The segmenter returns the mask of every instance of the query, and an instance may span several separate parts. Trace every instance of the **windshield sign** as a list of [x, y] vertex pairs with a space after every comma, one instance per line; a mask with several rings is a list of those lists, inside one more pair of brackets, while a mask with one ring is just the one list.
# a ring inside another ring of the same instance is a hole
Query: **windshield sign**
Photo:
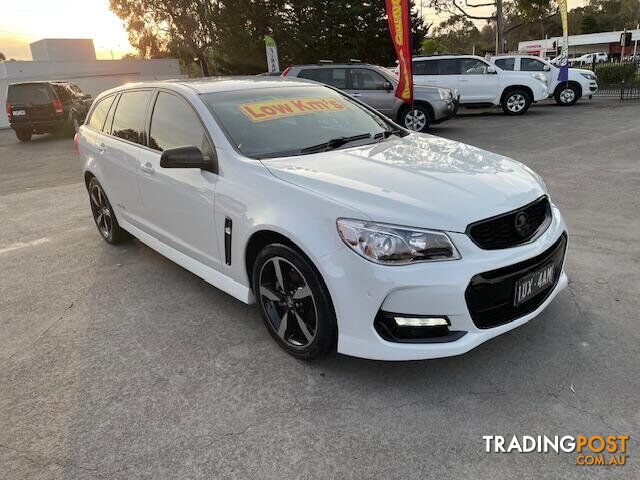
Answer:
[[303, 86], [271, 87], [203, 94], [202, 97], [233, 145], [245, 156], [257, 159], [271, 157], [301, 155], [375, 142], [384, 140], [395, 127], [379, 115], [340, 93], [323, 86], [309, 85]]
[[257, 122], [298, 115], [315, 114], [330, 111], [344, 111], [348, 108], [345, 104], [334, 98], [310, 98], [298, 99], [293, 98], [274, 101], [272, 100], [268, 101], [242, 104], [239, 108], [251, 121]]

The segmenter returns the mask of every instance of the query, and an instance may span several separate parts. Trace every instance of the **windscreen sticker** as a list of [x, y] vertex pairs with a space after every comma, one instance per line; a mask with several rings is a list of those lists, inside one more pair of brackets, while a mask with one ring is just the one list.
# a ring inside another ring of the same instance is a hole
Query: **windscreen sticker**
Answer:
[[336, 111], [347, 111], [348, 108], [346, 104], [334, 98], [291, 98], [241, 104], [238, 108], [244, 114], [253, 122], [259, 122], [293, 116]]

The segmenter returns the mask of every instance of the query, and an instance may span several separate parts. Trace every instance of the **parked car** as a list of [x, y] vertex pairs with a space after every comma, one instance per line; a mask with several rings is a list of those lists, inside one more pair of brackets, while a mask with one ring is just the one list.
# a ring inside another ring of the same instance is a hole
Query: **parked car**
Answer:
[[542, 75], [538, 78], [533, 78], [529, 75], [512, 72], [504, 72], [488, 62], [482, 57], [471, 55], [444, 55], [439, 56], [413, 57], [413, 64], [414, 84], [444, 87], [459, 91], [461, 106], [477, 106], [500, 105], [505, 113], [511, 115], [520, 115], [525, 113], [533, 102], [546, 99], [548, 95], [548, 90]]
[[527, 55], [502, 55], [497, 57], [493, 57], [489, 60], [502, 70], [520, 72], [531, 72], [532, 75], [544, 75], [549, 89], [549, 96], [554, 97], [556, 102], [560, 105], [567, 106], [573, 105], [583, 96], [591, 96], [598, 90], [597, 77], [592, 71], [583, 69], [569, 68], [568, 82], [561, 82], [558, 80], [560, 69], [549, 62], [539, 57]]
[[573, 58], [569, 58], [568, 61], [570, 65], [575, 64], [584, 64], [603, 63], [609, 61], [609, 55], [604, 52], [595, 52], [593, 53], [588, 53], [578, 57]]
[[256, 302], [268, 331], [285, 351], [298, 358], [311, 359], [333, 351], [366, 358], [393, 360], [423, 359], [461, 354], [498, 335], [526, 323], [541, 312], [568, 283], [563, 264], [567, 242], [566, 225], [540, 177], [524, 165], [497, 154], [443, 138], [410, 132], [343, 92], [314, 82], [254, 77], [249, 79], [207, 79], [129, 84], [100, 94], [76, 137], [93, 218], [104, 241], [114, 244], [133, 236], [206, 281], [246, 303]]
[[14, 83], [8, 86], [6, 109], [10, 125], [20, 141], [30, 141], [33, 134], [50, 133], [65, 131], [73, 134], [82, 123], [92, 102], [91, 96], [83, 93], [74, 83], [55, 81], [57, 82], [36, 82]]
[[324, 63], [320, 64], [293, 66], [286, 69], [282, 77], [294, 77], [312, 80], [329, 85], [342, 90], [370, 106], [409, 129], [420, 132], [426, 132], [431, 125], [441, 123], [456, 115], [458, 104], [458, 95], [447, 88], [433, 87], [414, 87], [414, 102], [413, 107], [399, 99], [394, 95], [399, 80], [387, 68], [364, 64], [341, 64]]

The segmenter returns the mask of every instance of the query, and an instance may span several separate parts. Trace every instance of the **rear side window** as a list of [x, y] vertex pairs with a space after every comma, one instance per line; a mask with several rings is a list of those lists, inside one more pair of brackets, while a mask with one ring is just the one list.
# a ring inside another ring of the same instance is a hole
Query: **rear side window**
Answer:
[[204, 155], [211, 156], [212, 152], [203, 127], [197, 115], [185, 101], [172, 94], [160, 92], [155, 103], [151, 124], [149, 146], [158, 151], [184, 146], [194, 146], [200, 148]]
[[495, 60], [495, 65], [503, 70], [512, 71], [514, 70], [515, 66], [515, 58], [503, 58]]
[[316, 68], [314, 69], [302, 69], [297, 77], [312, 80], [332, 86], [339, 89], [347, 89], [347, 76], [346, 74], [347, 70], [343, 68]]
[[135, 143], [144, 144], [146, 139], [144, 137], [146, 110], [150, 99], [152, 95], [152, 91], [133, 91], [131, 92], [124, 92], [121, 96], [116, 109], [111, 130], [111, 134], [115, 136]]
[[9, 85], [7, 101], [12, 105], [22, 104], [29, 105], [43, 105], [51, 103], [54, 99], [53, 94], [48, 84], [26, 84], [24, 85]]
[[441, 75], [454, 75], [460, 73], [460, 68], [459, 63], [457, 59], [439, 59], [438, 62], [438, 73]]
[[87, 124], [91, 127], [99, 131], [103, 130], [104, 123], [115, 96], [112, 95], [103, 99], [99, 101], [95, 108], [94, 108], [90, 118]]
[[413, 61], [413, 75], [438, 75], [438, 64], [437, 60], [421, 60], [419, 61]]

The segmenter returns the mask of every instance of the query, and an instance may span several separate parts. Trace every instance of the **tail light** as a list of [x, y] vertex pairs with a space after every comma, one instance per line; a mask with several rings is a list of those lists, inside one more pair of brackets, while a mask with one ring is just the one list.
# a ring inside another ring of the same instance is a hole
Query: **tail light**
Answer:
[[6, 112], [8, 116], [9, 121], [11, 121], [13, 116], [12, 113], [12, 111], [10, 103], [7, 100], [6, 105]]
[[53, 106], [56, 114], [62, 114], [63, 112], [63, 106], [61, 101], [57, 98], [53, 100]]
[[287, 67], [281, 74], [281, 77], [286, 77], [288, 74], [292, 67], [291, 66]]

